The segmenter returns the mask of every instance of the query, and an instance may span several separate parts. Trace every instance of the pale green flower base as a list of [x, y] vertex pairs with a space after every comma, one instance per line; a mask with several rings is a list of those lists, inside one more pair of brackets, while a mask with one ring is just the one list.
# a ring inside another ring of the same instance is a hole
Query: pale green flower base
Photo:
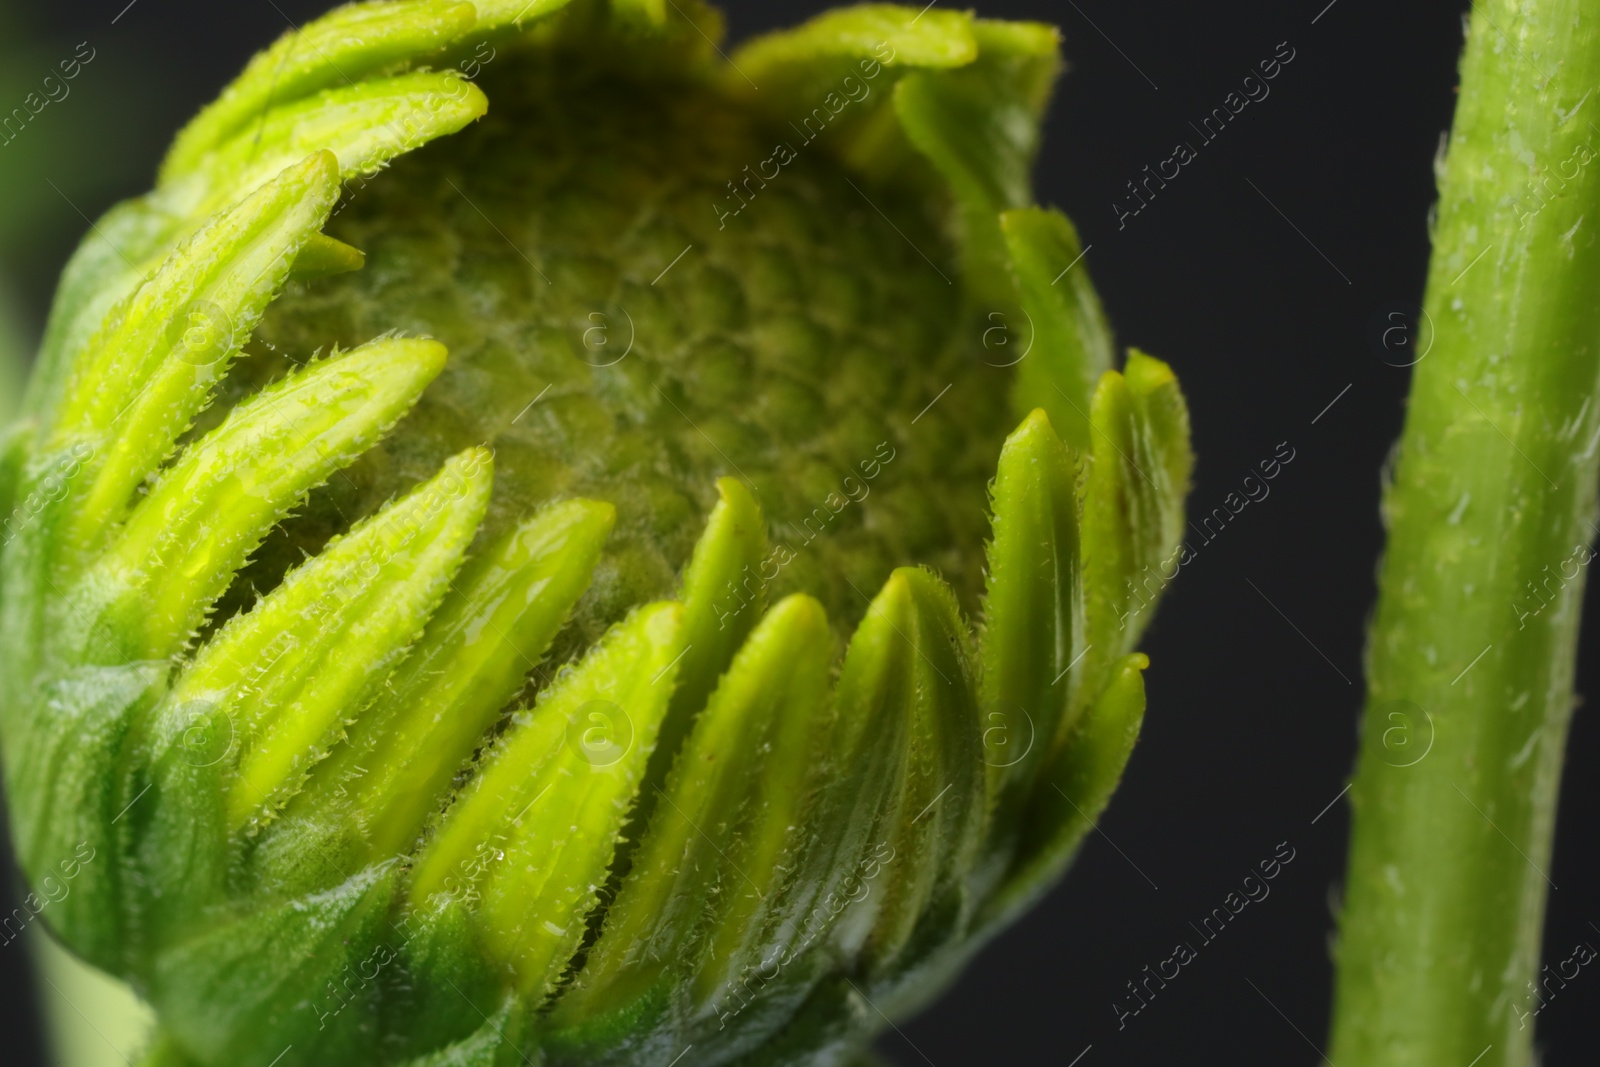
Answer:
[[52, 1063], [59, 1067], [123, 1067], [137, 1060], [147, 1046], [156, 1021], [154, 1013], [122, 982], [72, 956], [41, 928], [28, 939], [37, 979], [37, 993], [45, 1024]]

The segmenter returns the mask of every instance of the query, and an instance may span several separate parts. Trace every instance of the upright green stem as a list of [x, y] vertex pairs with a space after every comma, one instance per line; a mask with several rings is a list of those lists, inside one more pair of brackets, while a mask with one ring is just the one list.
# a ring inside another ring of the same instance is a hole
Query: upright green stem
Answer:
[[1596, 415], [1600, 378], [1600, 163], [1600, 0], [1480, 0], [1471, 19], [1458, 108], [1445, 164], [1425, 308], [1432, 327], [1431, 347], [1415, 369], [1409, 411], [1385, 508], [1390, 537], [1368, 657], [1369, 693], [1360, 761], [1351, 795], [1354, 823], [1338, 958], [1332, 1061], [1346, 1067], [1527, 1065], [1539, 995], [1534, 992], [1562, 753], [1572, 704], [1573, 662], [1600, 458]]

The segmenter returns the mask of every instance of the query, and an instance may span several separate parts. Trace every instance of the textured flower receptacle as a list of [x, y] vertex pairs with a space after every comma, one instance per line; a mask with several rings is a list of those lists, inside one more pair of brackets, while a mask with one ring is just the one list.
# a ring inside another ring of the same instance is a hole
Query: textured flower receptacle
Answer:
[[[232, 1063], [434, 1065], [663, 1063], [815, 1063], [853, 1058], [883, 1021], [934, 996], [976, 947], [1056, 878], [1116, 787], [1142, 720], [1146, 604], [1133, 582], [1177, 545], [1191, 461], [1184, 404], [1168, 367], [1135, 351], [1118, 373], [1101, 311], [1064, 216], [1032, 205], [1026, 174], [1058, 58], [1055, 30], [883, 4], [845, 9], [718, 56], [719, 16], [698, 3], [425, 1], [349, 5], [283, 38], [178, 137], [153, 193], [110, 214], [68, 267], [21, 424], [0, 449], [0, 482], [16, 526], [0, 553], [0, 635], [8, 648], [0, 726], [17, 851], [30, 878], [92, 848], [50, 925], [76, 953], [131, 982], [161, 1017], [152, 1064]], [[989, 345], [997, 322], [1022, 323], [1002, 360]]]

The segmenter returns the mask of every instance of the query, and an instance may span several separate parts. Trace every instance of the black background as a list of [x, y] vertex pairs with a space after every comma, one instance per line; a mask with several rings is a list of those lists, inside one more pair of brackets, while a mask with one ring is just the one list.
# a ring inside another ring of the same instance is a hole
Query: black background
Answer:
[[[1453, 105], [1464, 4], [1358, 0], [1224, 3], [988, 0], [983, 15], [1047, 20], [1063, 27], [1070, 71], [1059, 87], [1036, 176], [1037, 199], [1066, 209], [1092, 249], [1085, 259], [1121, 338], [1172, 362], [1190, 399], [1199, 461], [1191, 511], [1208, 512], [1283, 441], [1296, 452], [1265, 500], [1251, 505], [1181, 573], [1147, 639], [1149, 715], [1122, 789], [1064, 884], [984, 953], [935, 1008], [886, 1035], [881, 1050], [904, 1067], [1030, 1062], [1098, 1064], [1321, 1063], [1331, 983], [1328, 948], [1349, 820], [1339, 796], [1352, 764], [1361, 694], [1361, 654], [1382, 537], [1377, 512], [1380, 469], [1399, 430], [1408, 371], [1388, 366], [1368, 340], [1373, 316], [1421, 297], [1434, 155]], [[126, 0], [56, 1], [20, 15], [35, 37], [56, 46], [89, 38], [101, 57], [52, 118], [69, 144], [42, 165], [64, 194], [45, 193], [25, 253], [0, 253], [29, 310], [37, 317], [84, 222], [65, 196], [90, 216], [147, 187], [169, 135], [263, 44], [324, 7], [315, 0], [140, 0], [113, 25]], [[1600, 938], [1594, 836], [1600, 802], [1589, 772], [1600, 749], [1594, 717], [1581, 707], [1574, 724], [1552, 878], [1546, 954], [1558, 960], [1579, 940]], [[1119, 1030], [1112, 1002], [1283, 841], [1296, 851], [1266, 900], [1248, 907], [1149, 1007]], [[1123, 230], [1111, 206], [1146, 164], [1153, 166], [1283, 41], [1296, 52], [1263, 101], [1252, 104]], [[1538, 1021], [1544, 1064], [1592, 1063], [1600, 980], [1588, 978], [1552, 1001]], [[41, 1063], [22, 951], [0, 948], [0, 988], [9, 1064]], [[731, 38], [803, 20], [820, 3], [727, 2]], [[19, 195], [42, 174], [10, 172], [0, 155], [0, 195]], [[1583, 641], [1578, 688], [1594, 684], [1595, 628]], [[115, 154], [116, 164], [90, 168], [86, 151]]]

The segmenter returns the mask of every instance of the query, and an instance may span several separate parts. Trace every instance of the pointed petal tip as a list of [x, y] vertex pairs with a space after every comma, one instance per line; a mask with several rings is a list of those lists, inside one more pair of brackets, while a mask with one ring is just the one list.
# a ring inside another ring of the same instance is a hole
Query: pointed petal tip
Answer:
[[1147, 395], [1168, 384], [1176, 382], [1176, 376], [1170, 365], [1135, 348], [1129, 348], [1124, 368], [1122, 373], [1132, 391], [1140, 395]]
[[481, 446], [474, 446], [456, 454], [444, 463], [434, 481], [437, 485], [448, 490], [451, 496], [459, 500], [468, 500], [481, 511], [485, 507], [492, 487], [494, 462], [492, 449]]
[[1041, 407], [1034, 407], [1008, 436], [1004, 447], [1009, 447], [1014, 443], [1020, 443], [1040, 434], [1048, 434], [1052, 437], [1057, 436], [1046, 411]]
[[781, 625], [786, 628], [809, 630], [818, 633], [828, 633], [828, 619], [825, 607], [813, 596], [798, 593], [787, 596], [768, 611], [767, 618], [775, 625]]

